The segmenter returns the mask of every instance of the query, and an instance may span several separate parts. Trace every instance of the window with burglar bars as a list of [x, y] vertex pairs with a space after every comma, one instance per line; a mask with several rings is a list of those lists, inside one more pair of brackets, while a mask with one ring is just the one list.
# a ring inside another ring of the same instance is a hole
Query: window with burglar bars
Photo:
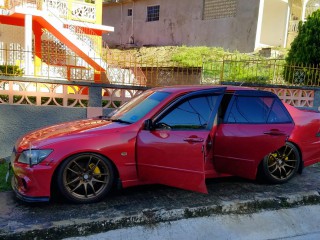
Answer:
[[147, 9], [147, 22], [155, 21], [159, 21], [160, 7], [160, 5], [155, 5], [157, 6], [148, 6]]
[[203, 9], [203, 20], [208, 20], [226, 18], [235, 17], [237, 13], [237, 10], [238, 0], [227, 0], [229, 1], [223, 0], [203, 0], [204, 4]]

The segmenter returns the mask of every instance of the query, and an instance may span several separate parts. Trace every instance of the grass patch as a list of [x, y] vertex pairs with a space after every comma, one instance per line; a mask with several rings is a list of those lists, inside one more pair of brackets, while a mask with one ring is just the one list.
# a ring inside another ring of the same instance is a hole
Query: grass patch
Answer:
[[[239, 55], [239, 53], [237, 52], [231, 53], [221, 48], [217, 48], [201, 46], [197, 47], [189, 47], [184, 46], [180, 47], [173, 53], [171, 57], [171, 61], [178, 63], [184, 66], [191, 67], [196, 67], [200, 66], [200, 67], [205, 63], [213, 61], [219, 61], [223, 60], [225, 56], [234, 55]], [[246, 54], [241, 54], [244, 55]]]
[[117, 62], [126, 61], [130, 63], [136, 62], [140, 65], [161, 67], [176, 66], [178, 65], [186, 67], [201, 67], [204, 62], [209, 61], [221, 60], [227, 55], [234, 55], [234, 54], [246, 56], [246, 54], [241, 54], [237, 52], [231, 53], [221, 48], [201, 46], [197, 47], [177, 46], [165, 46], [161, 47], [145, 47], [130, 49], [121, 50], [112, 48], [110, 58]]
[[10, 175], [7, 183], [6, 180], [6, 176], [8, 168], [8, 164], [6, 163], [0, 163], [0, 192], [2, 192], [12, 190], [11, 185], [11, 181], [12, 171], [10, 171]]
[[[208, 62], [217, 61], [221, 61], [227, 58], [246, 60], [252, 59], [259, 60], [266, 59], [265, 57], [261, 56], [259, 52], [247, 53], [241, 53], [237, 51], [229, 51], [222, 48], [217, 47], [197, 46], [190, 47], [186, 46], [162, 46], [160, 47], [146, 47], [127, 49], [110, 49], [110, 53], [108, 57], [109, 60], [115, 60], [115, 62], [120, 62], [125, 61], [128, 63], [135, 63], [145, 65], [156, 65], [160, 67], [165, 67], [169, 65], [175, 66], [177, 65], [182, 65], [186, 67], [198, 67]], [[281, 59], [285, 57], [286, 53], [286, 49], [277, 48], [279, 49], [273, 49], [278, 51]]]

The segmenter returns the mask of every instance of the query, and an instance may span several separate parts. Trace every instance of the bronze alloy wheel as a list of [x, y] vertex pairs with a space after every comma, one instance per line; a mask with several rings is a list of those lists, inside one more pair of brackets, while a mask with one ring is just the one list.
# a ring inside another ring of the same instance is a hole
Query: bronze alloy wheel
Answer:
[[90, 153], [84, 153], [69, 158], [64, 161], [61, 166], [58, 173], [58, 186], [61, 192], [67, 199], [77, 203], [84, 203], [95, 202], [101, 200], [109, 191], [113, 183], [114, 174], [112, 165], [106, 158], [96, 154]]
[[293, 177], [296, 173], [299, 167], [300, 163], [300, 158], [299, 153], [297, 149], [294, 145], [290, 143], [286, 143], [286, 145], [282, 147], [278, 150], [274, 152], [267, 155], [263, 161], [263, 170], [266, 180], [272, 183], [282, 183], [287, 181]]

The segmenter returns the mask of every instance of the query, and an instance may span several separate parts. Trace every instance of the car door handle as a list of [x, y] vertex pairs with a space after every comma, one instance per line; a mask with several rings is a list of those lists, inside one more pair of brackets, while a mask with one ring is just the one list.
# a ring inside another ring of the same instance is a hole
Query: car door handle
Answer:
[[286, 133], [281, 131], [277, 129], [272, 129], [269, 131], [264, 132], [264, 134], [269, 135], [275, 136], [279, 136], [286, 135]]
[[203, 138], [193, 137], [190, 137], [183, 139], [184, 141], [189, 142], [202, 142], [205, 140]]

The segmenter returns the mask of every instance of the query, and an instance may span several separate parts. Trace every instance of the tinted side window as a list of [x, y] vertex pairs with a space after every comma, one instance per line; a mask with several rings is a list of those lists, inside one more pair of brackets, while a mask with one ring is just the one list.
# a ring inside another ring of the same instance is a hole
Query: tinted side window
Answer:
[[168, 126], [172, 129], [179, 129], [183, 130], [188, 129], [206, 129], [210, 118], [211, 113], [215, 106], [218, 96], [201, 96], [185, 100], [177, 105], [173, 107], [173, 109], [162, 117], [157, 121], [157, 125], [160, 126], [164, 124]]
[[287, 123], [292, 121], [289, 116], [282, 106], [280, 100], [270, 97], [252, 97], [238, 96], [230, 103], [232, 104], [231, 109], [227, 117], [227, 122], [230, 123]]
[[281, 104], [280, 100], [276, 100], [273, 105], [268, 118], [268, 123], [287, 123], [292, 122], [292, 121], [285, 109], [284, 110], [282, 103]]
[[263, 98], [257, 97], [236, 97], [234, 101], [231, 102], [232, 106], [227, 119], [227, 122], [232, 123], [266, 123], [267, 121], [269, 111], [269, 107], [264, 103]]

